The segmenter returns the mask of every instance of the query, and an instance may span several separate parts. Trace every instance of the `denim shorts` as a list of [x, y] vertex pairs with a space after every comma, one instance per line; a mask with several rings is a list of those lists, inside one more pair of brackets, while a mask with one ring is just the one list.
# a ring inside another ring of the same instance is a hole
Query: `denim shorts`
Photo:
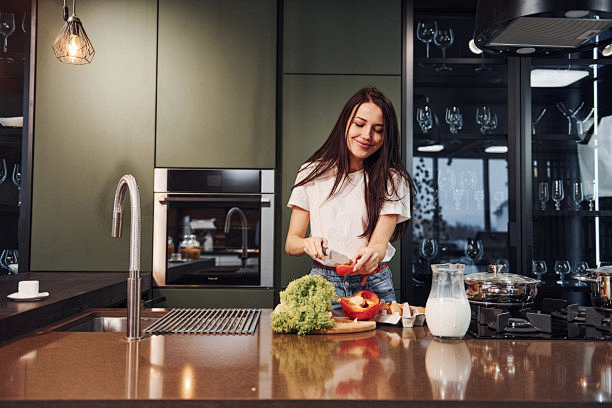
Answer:
[[[377, 273], [369, 275], [364, 287], [360, 285], [365, 275], [351, 275], [339, 276], [334, 268], [330, 268], [313, 264], [310, 275], [322, 275], [325, 279], [334, 285], [336, 295], [340, 297], [345, 297], [352, 296], [357, 292], [364, 289], [369, 290], [377, 294], [380, 299], [388, 303], [396, 300], [390, 268], [386, 266]], [[341, 307], [338, 302], [332, 301], [333, 308], [337, 309]]]

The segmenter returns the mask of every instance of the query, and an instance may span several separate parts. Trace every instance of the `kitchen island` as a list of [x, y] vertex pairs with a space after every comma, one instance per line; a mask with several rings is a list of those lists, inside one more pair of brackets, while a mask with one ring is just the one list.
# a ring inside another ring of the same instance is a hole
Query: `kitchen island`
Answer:
[[0, 346], [0, 406], [83, 407], [101, 406], [132, 407], [204, 406], [209, 407], [327, 407], [450, 406], [473, 407], [575, 407], [612, 406], [612, 343], [603, 341], [545, 340], [499, 340], [467, 339], [462, 341], [444, 342], [432, 339], [426, 327], [404, 328], [393, 326], [381, 326], [373, 331], [350, 334], [298, 336], [274, 334], [270, 327], [270, 310], [264, 310], [255, 335], [153, 335], [136, 342], [125, 341], [123, 333], [83, 333], [55, 331], [49, 328]]

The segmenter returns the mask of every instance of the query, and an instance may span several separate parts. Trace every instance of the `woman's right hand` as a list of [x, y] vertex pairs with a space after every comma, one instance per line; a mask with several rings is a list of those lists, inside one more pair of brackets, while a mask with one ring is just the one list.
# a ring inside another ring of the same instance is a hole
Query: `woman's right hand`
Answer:
[[323, 247], [327, 247], [328, 243], [326, 239], [321, 237], [309, 237], [304, 239], [304, 252], [310, 256], [314, 259], [318, 259], [325, 260], [325, 256], [323, 252]]

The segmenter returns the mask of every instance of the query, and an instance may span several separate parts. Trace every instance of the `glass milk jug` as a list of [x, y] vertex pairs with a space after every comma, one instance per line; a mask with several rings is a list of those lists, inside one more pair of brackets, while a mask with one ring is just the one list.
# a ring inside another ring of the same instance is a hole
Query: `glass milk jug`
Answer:
[[432, 335], [437, 338], [454, 339], [462, 338], [465, 334], [468, 328], [471, 316], [471, 312], [464, 286], [464, 277], [463, 272], [466, 265], [460, 264], [436, 264], [431, 265], [432, 271], [432, 287], [426, 305], [426, 323]]

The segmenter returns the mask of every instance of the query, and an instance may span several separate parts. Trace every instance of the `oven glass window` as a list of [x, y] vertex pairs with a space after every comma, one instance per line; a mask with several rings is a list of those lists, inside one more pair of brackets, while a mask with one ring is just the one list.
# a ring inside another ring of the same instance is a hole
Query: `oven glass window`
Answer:
[[261, 197], [257, 195], [215, 195], [199, 196], [191, 195], [169, 195], [167, 199], [167, 237], [168, 247], [166, 261], [166, 285], [258, 285], [260, 281], [260, 259]]

